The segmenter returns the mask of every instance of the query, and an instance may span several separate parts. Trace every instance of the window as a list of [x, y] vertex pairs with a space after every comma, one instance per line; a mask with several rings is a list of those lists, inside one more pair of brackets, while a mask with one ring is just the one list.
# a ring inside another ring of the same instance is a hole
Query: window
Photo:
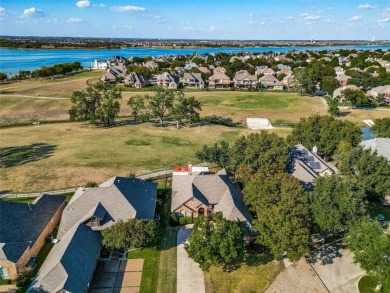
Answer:
[[186, 212], [183, 210], [180, 211], [180, 216], [185, 217], [186, 216]]
[[100, 220], [96, 217], [92, 217], [91, 219], [90, 226], [93, 227], [99, 227], [100, 225]]
[[8, 270], [6, 268], [2, 267], [0, 267], [0, 279], [4, 279], [6, 280], [10, 279], [8, 272]]

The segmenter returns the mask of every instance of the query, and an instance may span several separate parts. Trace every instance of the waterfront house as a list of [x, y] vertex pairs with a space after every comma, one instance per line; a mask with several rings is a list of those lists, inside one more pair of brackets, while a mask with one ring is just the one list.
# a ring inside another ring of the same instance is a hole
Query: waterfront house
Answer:
[[158, 69], [158, 65], [156, 61], [154, 60], [150, 60], [144, 63], [143, 64], [144, 67], [148, 68], [153, 71]]
[[108, 65], [107, 61], [103, 60], [93, 60], [95, 61], [91, 64], [91, 68], [94, 70], [107, 69]]
[[106, 72], [101, 79], [104, 82], [113, 83], [119, 81], [123, 81], [125, 80], [127, 76], [126, 72], [126, 68], [123, 64], [119, 64], [121, 65], [111, 66], [106, 70]]
[[59, 240], [53, 247], [39, 271], [36, 278], [30, 286], [27, 292], [87, 292], [95, 269], [101, 248], [102, 237], [100, 231], [115, 224], [120, 220], [137, 219], [154, 219], [157, 194], [157, 184], [152, 182], [146, 182], [136, 178], [114, 177], [96, 187], [85, 189], [80, 187], [74, 194], [63, 213], [57, 236]]
[[185, 70], [188, 71], [192, 69], [192, 68], [196, 68], [198, 67], [196, 63], [192, 62], [188, 63], [186, 63], [184, 67]]
[[143, 75], [135, 72], [131, 72], [130, 74], [126, 76], [125, 80], [125, 84], [128, 85], [129, 85], [134, 88], [143, 88], [150, 84], [149, 83], [148, 79]]
[[0, 279], [15, 279], [20, 271], [28, 264], [31, 258], [36, 257], [45, 243], [47, 237], [54, 229], [60, 220], [62, 212], [66, 205], [65, 196], [51, 195], [43, 194], [31, 203], [25, 203], [6, 201], [0, 201]]

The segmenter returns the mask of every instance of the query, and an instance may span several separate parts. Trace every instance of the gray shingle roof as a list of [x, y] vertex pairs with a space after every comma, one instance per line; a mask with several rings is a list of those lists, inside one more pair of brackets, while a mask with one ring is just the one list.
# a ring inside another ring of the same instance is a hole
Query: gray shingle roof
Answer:
[[[153, 219], [157, 195], [157, 183], [147, 182], [135, 178], [113, 177], [95, 188], [83, 189], [78, 189], [64, 211], [57, 236], [60, 240], [53, 248], [39, 272], [29, 292], [37, 292], [40, 288], [50, 292], [57, 292], [62, 289], [71, 292], [85, 292], [92, 277], [95, 268], [101, 245], [101, 234], [98, 230], [104, 229], [119, 220], [126, 220], [131, 218], [140, 219]], [[93, 216], [100, 219], [100, 227], [89, 227], [89, 221]]]
[[214, 211], [221, 211], [225, 218], [242, 222], [251, 222], [251, 216], [249, 211], [243, 201], [243, 196], [237, 183], [232, 183], [229, 178], [229, 174], [223, 169], [218, 174], [202, 173], [197, 173], [190, 175], [173, 175], [172, 192], [172, 196], [171, 211], [174, 211], [181, 206], [193, 198], [195, 198], [207, 206], [214, 205]]
[[377, 138], [373, 139], [367, 140], [361, 142], [360, 145], [365, 149], [370, 148], [372, 151], [376, 151], [378, 155], [385, 157], [390, 163], [390, 138]]
[[0, 201], [0, 260], [9, 260], [16, 263], [20, 257], [29, 245], [33, 246], [35, 242], [41, 234], [65, 200], [65, 196], [50, 195], [44, 194], [36, 199], [33, 203], [29, 204], [16, 202]]

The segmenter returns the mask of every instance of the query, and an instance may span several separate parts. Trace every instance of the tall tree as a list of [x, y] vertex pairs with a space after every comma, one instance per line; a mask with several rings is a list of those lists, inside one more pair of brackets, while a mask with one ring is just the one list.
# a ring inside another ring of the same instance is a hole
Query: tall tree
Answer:
[[332, 92], [337, 89], [340, 85], [340, 82], [333, 76], [325, 76], [321, 79], [320, 86], [321, 90], [326, 90], [324, 91]]
[[118, 100], [121, 99], [121, 92], [111, 85], [99, 82], [99, 83], [93, 86], [89, 86], [85, 91], [74, 91], [71, 98], [72, 106], [69, 112], [71, 121], [88, 121], [95, 124], [111, 125], [119, 112], [120, 108], [120, 104]]
[[364, 92], [359, 90], [355, 90], [347, 88], [341, 92], [341, 98], [347, 100], [345, 101], [349, 101], [353, 107], [355, 107], [361, 105], [366, 105], [370, 102]]
[[174, 91], [169, 89], [158, 88], [153, 95], [147, 95], [146, 98], [149, 102], [149, 109], [152, 116], [158, 118], [160, 122], [160, 126], [164, 126], [164, 121], [173, 114], [174, 102], [176, 95]]
[[204, 145], [201, 151], [196, 152], [196, 156], [200, 161], [205, 162], [209, 162], [217, 164], [220, 167], [227, 167], [229, 163], [230, 151], [228, 143], [225, 141], [220, 141], [222, 142], [217, 142], [212, 146], [210, 146]]
[[390, 118], [377, 118], [379, 119], [375, 119], [374, 122], [375, 123], [372, 128], [373, 134], [374, 132], [375, 137], [390, 138]]
[[363, 150], [361, 147], [356, 147], [349, 152], [338, 155], [338, 163], [343, 174], [349, 175], [355, 177], [362, 185], [365, 189], [365, 192], [370, 198], [378, 200], [382, 199], [385, 195], [390, 193], [390, 165], [386, 158], [379, 156], [375, 153], [372, 153], [370, 149]]
[[190, 258], [197, 262], [202, 270], [208, 270], [211, 265], [216, 265], [221, 266], [224, 268], [231, 268], [237, 266], [245, 257], [246, 251], [245, 238], [247, 234], [245, 229], [237, 222], [228, 220], [223, 217], [221, 212], [209, 214], [207, 217], [200, 217], [196, 219], [193, 227], [191, 230], [191, 235], [188, 239], [188, 243], [185, 244], [185, 248]]
[[365, 191], [359, 182], [350, 178], [338, 175], [332, 175], [334, 176], [322, 177], [316, 180], [315, 189], [311, 196], [312, 200], [311, 206], [315, 222], [322, 231], [343, 231], [348, 228], [349, 224], [366, 215]]
[[340, 114], [339, 105], [339, 101], [336, 99], [332, 99], [331, 97], [328, 101], [328, 113], [333, 116], [338, 116]]
[[179, 92], [177, 95], [178, 97], [177, 101], [175, 104], [173, 111], [173, 117], [177, 122], [177, 128], [179, 128], [179, 124], [184, 120], [187, 120], [191, 122], [195, 122], [199, 120], [199, 111], [202, 111], [200, 102], [195, 99], [195, 97], [191, 97], [187, 98], [185, 97], [183, 92]]
[[238, 139], [230, 149], [229, 168], [234, 171], [242, 170], [244, 166], [248, 166], [243, 169], [253, 170], [239, 179], [244, 181], [248, 179], [248, 175], [256, 173], [272, 174], [286, 171], [288, 159], [288, 147], [284, 139], [273, 133], [263, 131], [259, 134], [251, 134], [247, 136], [243, 136]]
[[132, 115], [134, 116], [134, 124], [137, 124], [137, 119], [142, 110], [145, 109], [145, 97], [140, 95], [136, 95], [131, 97], [130, 97], [127, 103], [130, 106]]
[[354, 260], [359, 263], [364, 270], [370, 275], [374, 277], [379, 283], [383, 284], [383, 292], [390, 292], [390, 236], [384, 232], [379, 222], [363, 219], [363, 220], [356, 222], [351, 228], [345, 240], [347, 246], [354, 254]]
[[247, 183], [243, 191], [245, 202], [256, 216], [253, 222], [253, 229], [258, 233], [257, 242], [269, 248], [273, 256], [280, 260], [286, 251], [288, 259], [296, 260], [309, 251], [310, 237], [310, 220], [309, 199], [307, 193], [299, 182], [289, 174], [283, 173], [281, 174], [275, 174], [271, 176], [259, 175]]
[[293, 145], [301, 143], [307, 148], [310, 149], [317, 145], [319, 154], [325, 157], [325, 159], [329, 159], [333, 157], [338, 145], [341, 141], [345, 141], [352, 146], [358, 145], [361, 139], [362, 134], [360, 128], [355, 124], [349, 121], [337, 120], [334, 117], [328, 116], [313, 115], [308, 118], [301, 118], [300, 122], [294, 126], [292, 133], [287, 138], [288, 144]]

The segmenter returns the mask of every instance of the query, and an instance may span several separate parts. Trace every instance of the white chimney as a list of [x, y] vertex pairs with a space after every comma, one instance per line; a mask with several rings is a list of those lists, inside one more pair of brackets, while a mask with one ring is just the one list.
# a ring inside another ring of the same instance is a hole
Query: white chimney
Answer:
[[318, 150], [319, 149], [315, 146], [314, 145], [312, 152], [317, 154]]

